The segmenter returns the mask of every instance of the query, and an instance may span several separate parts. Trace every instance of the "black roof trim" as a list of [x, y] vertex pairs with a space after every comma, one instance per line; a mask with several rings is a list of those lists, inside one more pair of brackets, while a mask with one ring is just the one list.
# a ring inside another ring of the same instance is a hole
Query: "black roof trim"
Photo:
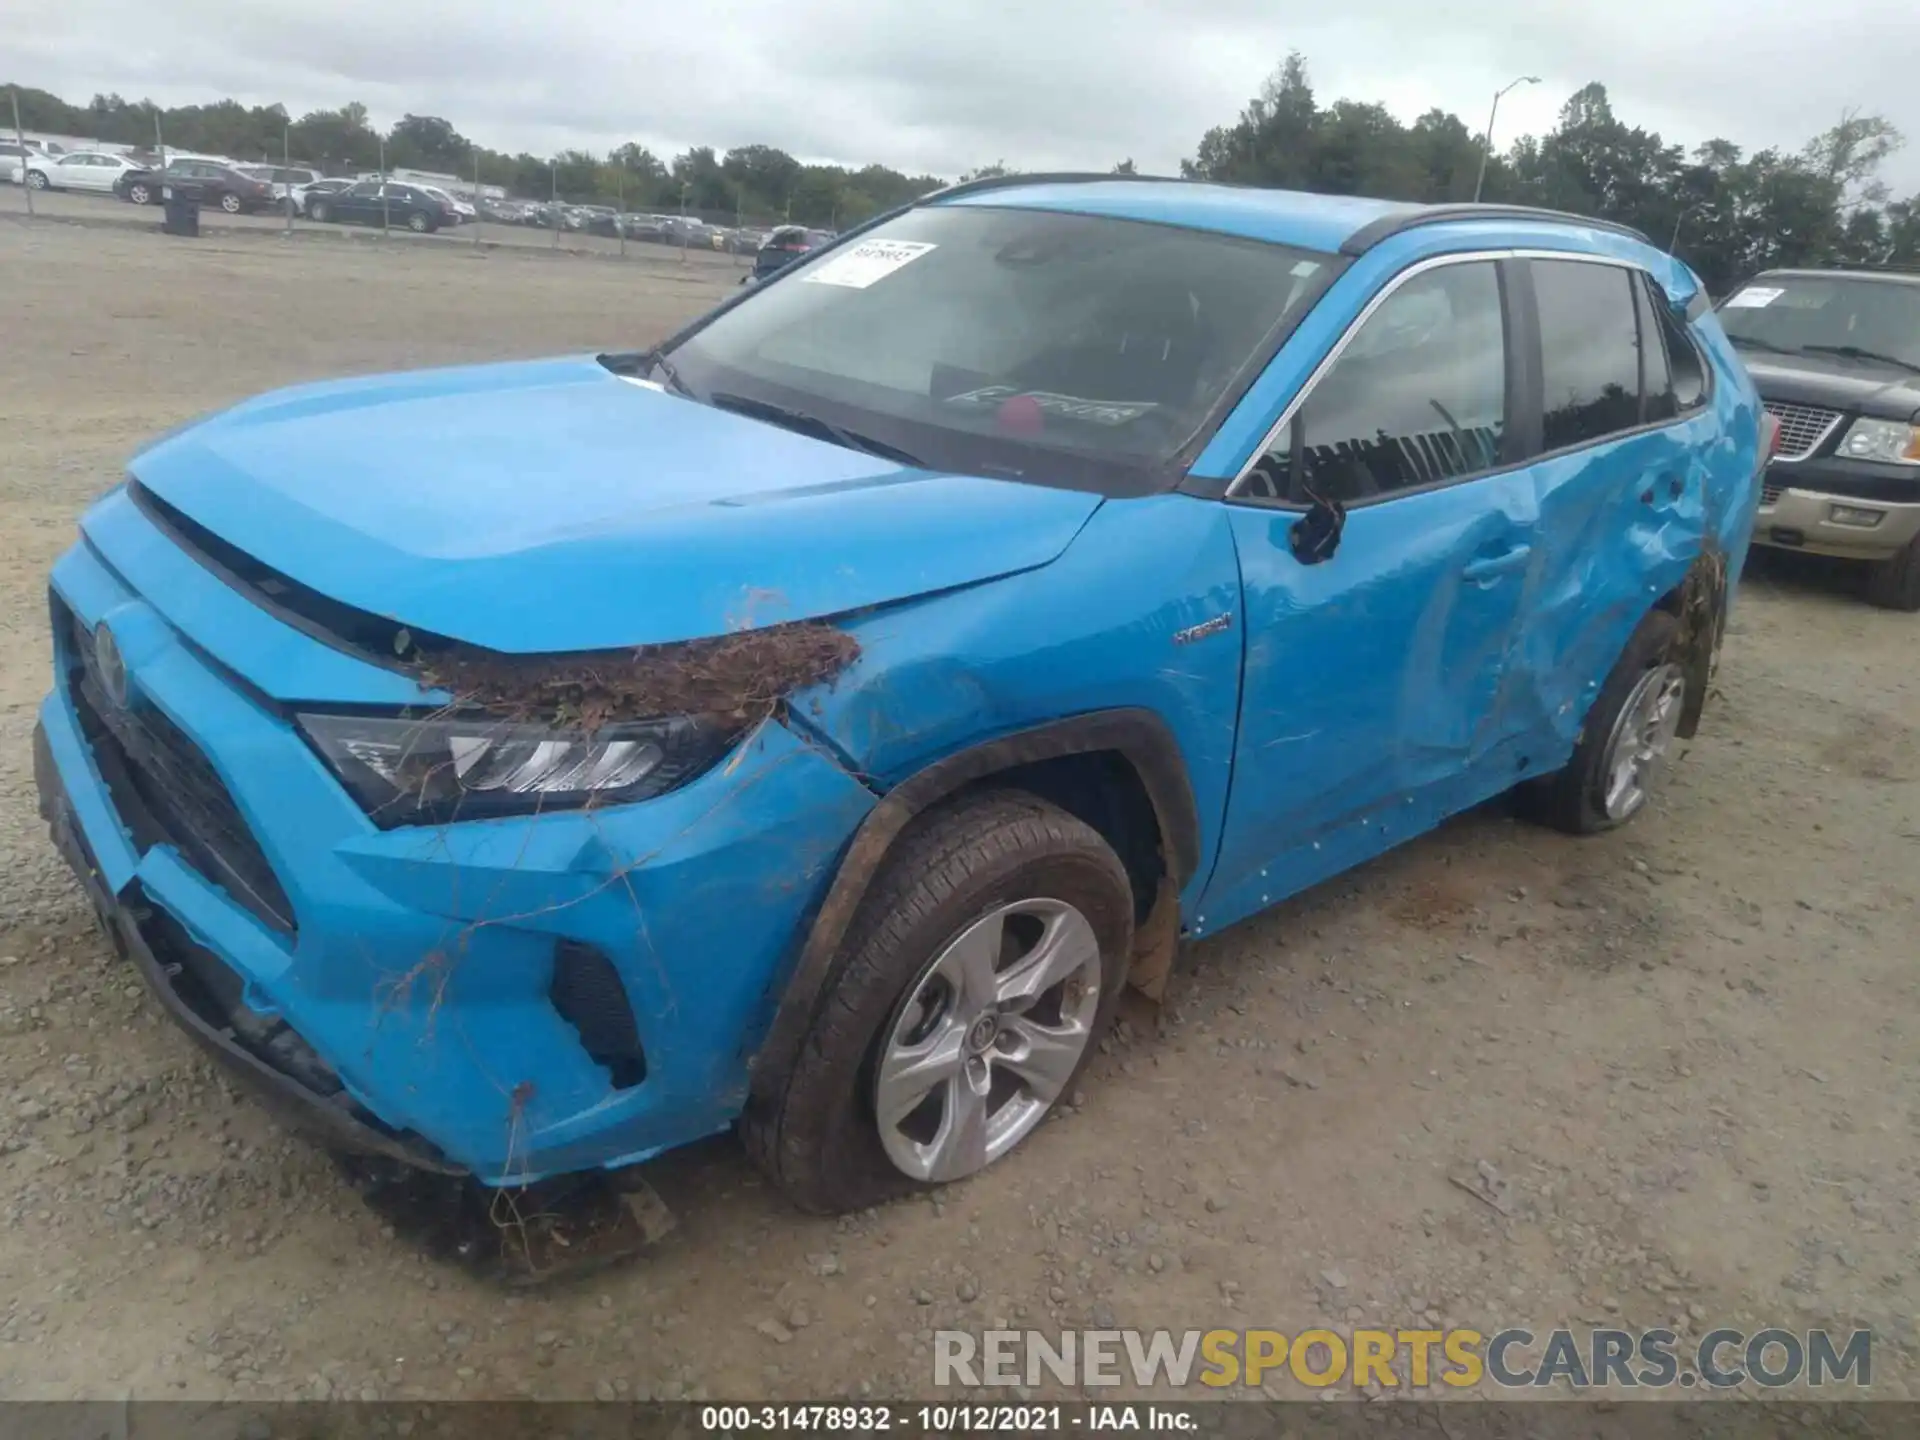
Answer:
[[1648, 244], [1653, 243], [1643, 233], [1630, 227], [1602, 219], [1546, 209], [1513, 205], [1460, 203], [1409, 208], [1383, 216], [1363, 226], [1348, 237], [1340, 246], [1340, 253], [1352, 257], [1360, 256], [1384, 241], [1405, 231], [1424, 226], [1462, 220], [1499, 220], [1544, 221], [1612, 232]]

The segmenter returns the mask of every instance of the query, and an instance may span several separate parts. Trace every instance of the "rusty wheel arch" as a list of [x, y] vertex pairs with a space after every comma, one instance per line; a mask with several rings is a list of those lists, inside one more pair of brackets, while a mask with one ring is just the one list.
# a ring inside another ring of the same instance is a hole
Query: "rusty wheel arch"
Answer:
[[1172, 732], [1158, 714], [1146, 709], [1121, 708], [1066, 718], [992, 739], [934, 762], [887, 791], [854, 832], [789, 973], [767, 1033], [750, 1060], [750, 1105], [777, 1096], [829, 987], [839, 947], [874, 879], [903, 831], [920, 814], [964, 790], [1026, 768], [1069, 757], [1113, 754], [1130, 766], [1152, 808], [1157, 825], [1161, 864], [1157, 887], [1137, 928], [1129, 980], [1151, 998], [1158, 998], [1179, 937], [1178, 899], [1182, 887], [1198, 869], [1200, 854], [1199, 818], [1185, 763]]

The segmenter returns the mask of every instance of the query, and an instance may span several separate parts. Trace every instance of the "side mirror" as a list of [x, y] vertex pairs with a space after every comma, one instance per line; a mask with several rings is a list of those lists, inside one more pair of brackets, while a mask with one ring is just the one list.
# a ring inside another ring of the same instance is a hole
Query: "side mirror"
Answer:
[[1330, 559], [1338, 548], [1344, 527], [1346, 508], [1341, 502], [1324, 497], [1309, 485], [1304, 489], [1310, 501], [1309, 508], [1292, 527], [1289, 533], [1289, 547], [1296, 560], [1303, 565], [1315, 565]]

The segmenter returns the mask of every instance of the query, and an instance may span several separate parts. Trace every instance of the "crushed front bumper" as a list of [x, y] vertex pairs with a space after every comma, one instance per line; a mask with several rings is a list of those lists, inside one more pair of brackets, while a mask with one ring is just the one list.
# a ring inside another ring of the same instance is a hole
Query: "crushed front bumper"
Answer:
[[335, 1085], [313, 1084], [326, 1070], [309, 1049], [299, 1057], [313, 1067], [305, 1080], [268, 1062], [241, 1040], [232, 1015], [225, 1007], [218, 982], [207, 984], [223, 964], [163, 913], [137, 899], [127, 904], [109, 890], [91, 852], [55, 764], [44, 724], [34, 730], [33, 761], [39, 812], [47, 823], [54, 846], [75, 875], [103, 933], [119, 957], [130, 963], [171, 1019], [246, 1088], [283, 1119], [335, 1147], [358, 1153], [391, 1157], [422, 1169], [459, 1174], [463, 1170], [418, 1137], [393, 1132]]
[[[54, 572], [55, 691], [42, 703], [35, 759], [43, 812], [110, 935], [182, 1027], [277, 1104], [341, 1144], [502, 1185], [633, 1163], [729, 1127], [746, 1101], [749, 1059], [769, 1023], [811, 909], [874, 795], [820, 751], [771, 720], [746, 737], [726, 761], [680, 790], [637, 805], [428, 827], [376, 828], [299, 734], [284, 696], [329, 695], [365, 702], [394, 675], [366, 666], [253, 606], [110, 498]], [[645, 1063], [620, 1069], [601, 1059], [579, 1014], [626, 1010]], [[106, 624], [116, 641], [114, 685], [128, 714], [102, 717], [99, 688], [76, 653]], [[563, 963], [584, 954], [595, 959], [568, 998], [560, 994]]]

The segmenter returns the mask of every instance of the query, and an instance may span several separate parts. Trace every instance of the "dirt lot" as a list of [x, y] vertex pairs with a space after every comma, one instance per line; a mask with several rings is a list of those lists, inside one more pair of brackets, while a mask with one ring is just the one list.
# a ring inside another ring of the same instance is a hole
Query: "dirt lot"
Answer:
[[[139, 438], [260, 388], [333, 373], [642, 343], [722, 294], [726, 276], [518, 253], [310, 244], [234, 235], [200, 240], [0, 220], [7, 318], [0, 342], [0, 634], [0, 1397], [925, 1395], [932, 1330], [993, 1324], [1169, 1327], [1575, 1324], [1875, 1327], [1875, 1394], [1919, 1394], [1920, 986], [1914, 880], [1920, 869], [1920, 624], [1866, 608], [1821, 570], [1768, 564], [1744, 588], [1717, 698], [1659, 806], [1622, 833], [1578, 843], [1481, 812], [1185, 955], [1162, 1024], [1113, 1035], [1073, 1107], [1012, 1161], [939, 1197], [837, 1222], [798, 1217], [760, 1185], [730, 1141], [653, 1167], [682, 1226], [659, 1257], [562, 1289], [511, 1295], [423, 1257], [342, 1186], [326, 1159], [226, 1090], [99, 942], [35, 818], [28, 759], [32, 716], [47, 683], [45, 571]], [[1450, 1180], [1492, 1173], [1507, 1214]]]

